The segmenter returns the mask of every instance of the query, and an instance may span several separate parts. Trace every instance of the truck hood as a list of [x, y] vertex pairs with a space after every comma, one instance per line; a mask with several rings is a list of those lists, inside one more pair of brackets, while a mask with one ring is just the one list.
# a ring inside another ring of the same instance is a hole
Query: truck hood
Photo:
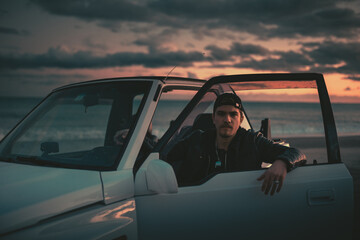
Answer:
[[72, 210], [101, 201], [103, 201], [103, 197], [100, 173], [96, 171], [78, 170], [44, 167], [19, 164], [0, 162], [0, 234], [2, 234], [32, 225], [36, 224], [41, 220]]

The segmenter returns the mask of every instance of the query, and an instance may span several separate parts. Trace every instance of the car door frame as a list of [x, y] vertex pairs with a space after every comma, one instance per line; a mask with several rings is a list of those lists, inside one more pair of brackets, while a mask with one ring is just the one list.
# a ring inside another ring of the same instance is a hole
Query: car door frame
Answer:
[[[296, 192], [301, 200], [301, 208], [306, 209], [311, 209], [310, 213], [317, 216], [316, 221], [330, 216], [323, 215], [327, 209], [343, 217], [346, 224], [336, 222], [330, 225], [334, 231], [324, 232], [326, 225], [330, 220], [319, 226], [310, 227], [306, 233], [306, 228], [295, 236], [300, 238], [317, 236], [321, 238], [335, 239], [341, 235], [347, 239], [351, 239], [352, 221], [352, 178], [345, 166], [341, 161], [336, 129], [330, 101], [325, 84], [323, 75], [314, 73], [298, 73], [296, 74], [259, 74], [224, 76], [212, 78], [203, 86], [186, 107], [163, 137], [155, 148], [154, 152], [160, 152], [192, 110], [205, 94], [214, 84], [244, 81], [264, 81], [264, 79], [275, 81], [290, 80], [301, 80], [316, 81], [321, 106], [324, 125], [328, 159], [329, 164], [321, 165], [312, 165], [301, 167], [288, 176], [281, 194], [269, 199], [263, 200], [267, 208], [261, 209], [266, 213], [272, 204], [276, 204], [276, 199], [284, 205]], [[231, 238], [233, 233], [241, 234], [241, 232], [233, 231], [228, 227], [233, 225], [227, 225], [222, 222], [217, 224], [208, 223], [208, 219], [215, 220], [207, 211], [214, 213], [227, 222], [231, 221], [217, 209], [216, 201], [227, 201], [231, 194], [221, 194], [225, 191], [233, 192], [236, 196], [244, 196], [244, 189], [250, 191], [256, 201], [264, 198], [260, 190], [260, 183], [255, 181], [256, 177], [260, 176], [263, 170], [240, 172], [217, 174], [208, 181], [200, 185], [187, 187], [179, 187], [178, 193], [150, 194], [135, 197], [138, 213], [138, 220], [139, 238], [155, 237], [159, 239], [181, 239], [185, 237], [192, 239], [200, 236], [209, 239], [216, 239], [220, 237]], [[289, 216], [280, 214], [267, 221], [270, 227], [264, 229], [269, 231], [275, 227], [289, 225], [294, 227], [289, 229], [279, 229], [279, 233], [284, 235], [273, 235], [269, 232], [261, 233], [254, 228], [250, 231], [242, 232], [253, 233], [254, 238], [268, 236], [285, 238], [295, 230], [303, 227], [300, 222], [308, 220], [304, 218], [297, 218], [286, 220], [288, 225], [276, 222], [283, 221], [279, 216]], [[227, 203], [223, 210], [228, 213], [235, 212], [242, 212], [233, 205], [229, 208]], [[165, 228], [162, 232], [150, 231], [159, 227]], [[238, 218], [232, 221], [243, 224], [243, 220]], [[234, 184], [235, 179], [242, 179], [241, 183]], [[324, 202], [315, 203], [319, 199], [325, 199]], [[298, 208], [293, 214], [300, 214]], [[214, 199], [205, 198], [210, 195]], [[305, 226], [312, 226], [308, 222]], [[300, 219], [303, 221], [297, 221], [293, 219]], [[245, 200], [251, 202], [251, 198]], [[184, 215], [185, 211], [189, 215]], [[272, 212], [273, 216], [277, 212]]]
[[154, 152], [160, 152], [181, 125], [188, 115], [194, 108], [196, 105], [214, 84], [240, 82], [246, 82], [250, 81], [254, 82], [267, 80], [272, 81], [301, 80], [302, 81], [316, 81], [318, 92], [322, 113], [328, 157], [328, 163], [341, 163], [339, 142], [334, 118], [330, 100], [323, 75], [318, 73], [278, 73], [274, 74], [252, 74], [232, 75], [220, 76], [214, 77], [207, 81], [176, 119], [173, 123], [171, 128], [166, 132], [154, 149]]

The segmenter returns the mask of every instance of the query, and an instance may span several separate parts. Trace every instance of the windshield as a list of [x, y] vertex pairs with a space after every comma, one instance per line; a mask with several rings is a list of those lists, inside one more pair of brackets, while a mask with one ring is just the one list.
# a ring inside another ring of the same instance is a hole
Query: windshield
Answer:
[[136, 81], [130, 82], [123, 82], [101, 83], [78, 86], [57, 91], [53, 93], [9, 135], [2, 142], [0, 146], [0, 158], [4, 161], [27, 163], [39, 165], [59, 166], [75, 168], [96, 169], [104, 169], [114, 167], [117, 163], [130, 136], [139, 114], [144, 101], [151, 86], [151, 82]]

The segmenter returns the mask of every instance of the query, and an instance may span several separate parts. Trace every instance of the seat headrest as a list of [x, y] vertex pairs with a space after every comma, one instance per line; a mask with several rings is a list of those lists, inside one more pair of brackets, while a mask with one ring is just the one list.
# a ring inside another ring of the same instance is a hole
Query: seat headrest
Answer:
[[215, 127], [212, 120], [212, 114], [210, 113], [201, 113], [203, 114], [199, 114], [195, 119], [192, 128], [194, 130], [201, 129], [199, 130], [205, 131], [212, 128], [216, 128]]

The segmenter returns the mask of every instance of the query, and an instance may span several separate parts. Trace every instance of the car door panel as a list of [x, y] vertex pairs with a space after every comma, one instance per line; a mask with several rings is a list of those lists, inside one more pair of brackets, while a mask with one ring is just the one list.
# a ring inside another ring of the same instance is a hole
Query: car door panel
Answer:
[[281, 192], [272, 196], [262, 194], [261, 189], [261, 183], [256, 180], [264, 170], [242, 172], [224, 173], [216, 175], [207, 182], [199, 186], [181, 187], [177, 194], [162, 194], [136, 197], [138, 219], [139, 239], [242, 239], [260, 239], [267, 238], [288, 239], [290, 235], [292, 239], [310, 239], [316, 237], [320, 239], [347, 239], [351, 237], [352, 207], [352, 182], [350, 174], [343, 164], [330, 164], [324, 165], [300, 167], [289, 173]]

